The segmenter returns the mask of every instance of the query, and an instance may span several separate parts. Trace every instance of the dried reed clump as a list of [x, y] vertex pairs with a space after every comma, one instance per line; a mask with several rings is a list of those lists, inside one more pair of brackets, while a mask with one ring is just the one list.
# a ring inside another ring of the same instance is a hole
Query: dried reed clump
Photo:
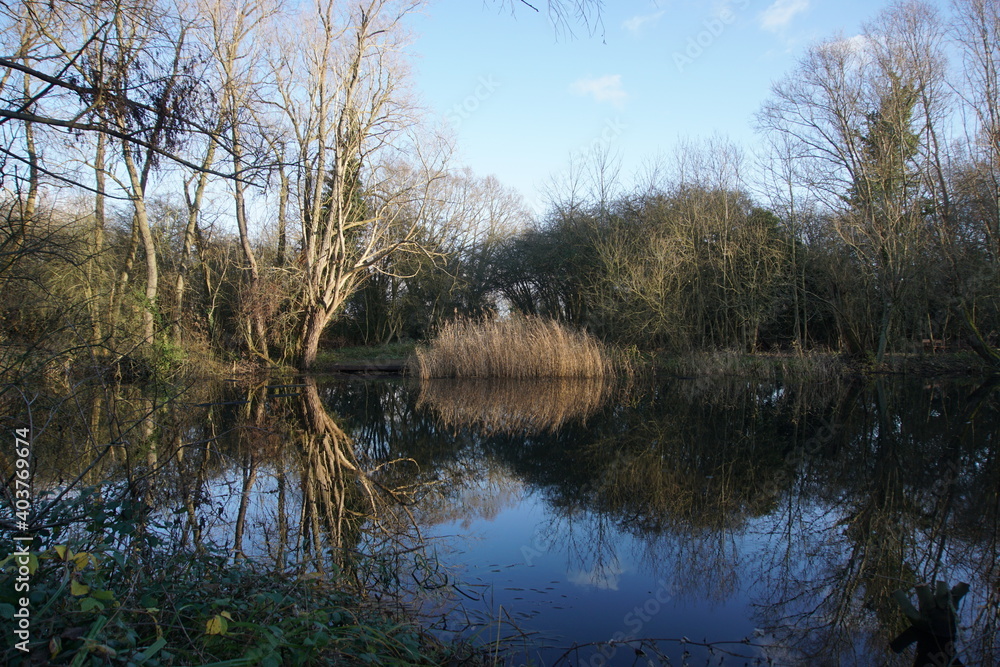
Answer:
[[555, 430], [571, 420], [584, 420], [596, 412], [611, 394], [611, 383], [605, 379], [593, 378], [551, 378], [547, 379], [477, 379], [435, 380], [421, 383], [418, 407], [431, 407], [448, 428], [472, 428], [487, 435], [500, 434], [532, 434]]
[[410, 365], [410, 373], [422, 379], [447, 377], [470, 378], [503, 378], [520, 379], [550, 377], [604, 378], [613, 375], [613, 364], [600, 342], [586, 333], [574, 331], [555, 321], [532, 318], [511, 318], [479, 321], [459, 319], [445, 324], [435, 339], [427, 346], [417, 349]]

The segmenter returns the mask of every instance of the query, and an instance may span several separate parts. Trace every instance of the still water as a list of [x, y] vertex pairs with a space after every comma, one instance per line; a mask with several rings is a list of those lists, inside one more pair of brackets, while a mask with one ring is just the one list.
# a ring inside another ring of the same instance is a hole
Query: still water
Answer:
[[321, 384], [322, 399], [369, 462], [406, 458], [438, 485], [413, 510], [438, 559], [438, 567], [463, 595], [461, 612], [444, 613], [435, 625], [443, 635], [479, 632], [480, 639], [508, 638], [508, 661], [579, 664], [741, 664], [835, 665], [914, 664], [913, 646], [897, 657], [887, 646], [908, 625], [892, 593], [920, 582], [969, 582], [971, 591], [960, 603], [958, 655], [967, 664], [998, 664], [998, 531], [1000, 388], [991, 383], [886, 379], [870, 383], [847, 381], [822, 385], [672, 380], [619, 390], [588, 383], [433, 382], [422, 386], [385, 382], [330, 382]]
[[415, 382], [326, 378], [223, 384], [159, 420], [156, 431], [163, 459], [166, 441], [215, 444], [190, 449], [164, 470], [162, 504], [175, 512], [180, 542], [214, 538], [240, 553], [293, 567], [304, 562], [352, 577], [374, 591], [393, 585], [442, 641], [466, 640], [496, 652], [499, 664], [913, 665], [916, 646], [888, 648], [909, 624], [894, 593], [902, 588], [913, 601], [918, 582], [969, 583], [957, 618], [956, 655], [967, 665], [1000, 665], [1000, 385], [996, 381], [889, 378], [808, 383], [666, 379], [619, 388], [591, 382]]

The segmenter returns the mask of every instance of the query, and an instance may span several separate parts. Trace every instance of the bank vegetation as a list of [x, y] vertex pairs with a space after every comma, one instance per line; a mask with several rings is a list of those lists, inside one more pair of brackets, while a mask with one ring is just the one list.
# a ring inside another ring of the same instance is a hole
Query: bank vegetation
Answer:
[[[11, 429], [33, 427], [44, 405], [72, 412], [82, 387], [92, 387], [103, 396], [86, 427], [84, 456], [123, 456], [118, 518], [148, 504], [146, 473], [160, 466], [155, 452], [127, 448], [150, 440], [164, 395], [180, 406], [177, 369], [240, 365], [314, 367], [321, 349], [402, 341], [438, 341], [419, 353], [418, 375], [608, 375], [608, 348], [646, 354], [697, 355], [731, 366], [731, 356], [769, 352], [835, 354], [879, 367], [894, 356], [963, 350], [988, 367], [1000, 368], [1000, 3], [997, 0], [957, 0], [946, 9], [914, 0], [892, 4], [873, 18], [856, 38], [832, 37], [809, 46], [785, 78], [775, 83], [755, 120], [764, 147], [752, 156], [724, 139], [691, 140], [626, 183], [608, 149], [570, 166], [551, 188], [547, 210], [536, 216], [509, 187], [450, 163], [451, 145], [415, 103], [405, 56], [407, 22], [421, 3], [402, 0], [24, 0], [0, 5], [0, 404]], [[82, 506], [67, 525], [96, 527], [71, 544], [59, 534], [35, 550], [53, 612], [71, 608], [75, 626], [50, 616], [52, 631], [80, 632], [118, 643], [117, 654], [137, 661], [163, 649], [155, 621], [131, 635], [128, 625], [104, 627], [93, 612], [135, 589], [112, 589], [88, 554], [146, 554], [150, 560], [125, 564], [128, 576], [153, 573], [160, 553], [142, 524], [116, 526]], [[324, 470], [330, 481], [354, 476], [348, 446], [322, 431], [331, 427], [313, 405], [307, 430], [320, 438], [299, 443], [309, 469]], [[227, 610], [193, 588], [170, 590], [198, 607], [199, 641], [214, 642]], [[180, 661], [236, 657], [242, 644], [185, 646]], [[113, 491], [99, 479], [69, 478], [63, 497], [76, 497], [83, 485]], [[65, 638], [81, 661], [108, 644]], [[362, 476], [350, 479], [365, 503], [377, 495]], [[336, 484], [308, 489], [337, 508]], [[437, 397], [440, 413], [458, 415], [453, 397]], [[254, 645], [267, 649], [269, 626], [259, 625]], [[13, 479], [13, 460], [0, 456], [4, 479]], [[562, 418], [558, 413], [528, 419], [532, 427]], [[292, 642], [274, 654], [282, 659], [302, 645]], [[309, 530], [331, 526], [330, 516], [317, 517]], [[129, 609], [158, 608], [129, 596]], [[123, 418], [119, 408], [138, 405], [141, 413]], [[52, 441], [62, 437], [57, 429], [36, 433]], [[128, 397], [127, 386], [151, 395]]]
[[880, 364], [890, 355], [966, 349], [994, 367], [1000, 362], [1000, 152], [997, 2], [961, 0], [948, 13], [921, 2], [896, 3], [875, 16], [857, 39], [830, 38], [812, 45], [763, 103], [755, 121], [765, 146], [751, 155], [723, 138], [691, 139], [626, 183], [609, 150], [597, 150], [552, 181], [547, 209], [535, 216], [517, 193], [495, 180], [449, 164], [450, 144], [412, 101], [403, 50], [406, 20], [416, 4], [381, 1], [290, 5], [264, 0], [207, 0], [181, 5], [151, 0], [118, 0], [108, 3], [26, 1], [2, 10], [4, 48], [0, 137], [7, 166], [0, 219], [1, 343], [7, 356], [66, 364], [122, 361], [147, 371], [188, 359], [313, 367], [321, 349], [428, 340], [455, 319], [487, 319], [508, 313], [552, 319], [618, 348], [672, 354], [773, 351], [834, 353]]

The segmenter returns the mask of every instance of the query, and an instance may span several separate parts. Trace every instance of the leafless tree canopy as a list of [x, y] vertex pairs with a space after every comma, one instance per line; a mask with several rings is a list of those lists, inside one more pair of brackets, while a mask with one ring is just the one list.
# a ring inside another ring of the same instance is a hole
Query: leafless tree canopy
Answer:
[[[617, 343], [681, 351], [717, 347], [743, 350], [829, 348], [882, 362], [890, 353], [970, 346], [987, 363], [1000, 363], [1000, 279], [1000, 125], [996, 1], [960, 0], [949, 11], [917, 1], [890, 5], [853, 37], [834, 36], [808, 47], [793, 70], [774, 84], [756, 119], [764, 148], [753, 155], [720, 138], [689, 142], [629, 183], [612, 151], [598, 151], [554, 180], [546, 213], [534, 218], [519, 197], [491, 178], [445, 169], [450, 144], [419, 110], [409, 86], [405, 22], [420, 4], [411, 0], [284, 2], [277, 0], [122, 0], [103, 2], [27, 0], [0, 6], [3, 47], [0, 63], [0, 169], [4, 189], [6, 275], [86, 314], [75, 332], [105, 350], [188, 348], [311, 367], [324, 346], [427, 338], [454, 316], [481, 318], [514, 312], [553, 317]], [[603, 3], [584, 0], [537, 3], [503, 0], [498, 7], [518, 13], [547, 12], [557, 29], [599, 28]], [[38, 327], [38, 314], [20, 306], [10, 310], [4, 335], [16, 341]], [[72, 270], [51, 272], [31, 263], [27, 251], [55, 243]], [[59, 331], [67, 320], [45, 319]]]

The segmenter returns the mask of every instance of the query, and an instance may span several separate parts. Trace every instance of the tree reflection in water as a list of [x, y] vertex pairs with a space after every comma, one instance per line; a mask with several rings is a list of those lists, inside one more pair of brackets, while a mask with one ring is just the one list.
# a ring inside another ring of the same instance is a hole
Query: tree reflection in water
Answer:
[[912, 664], [913, 656], [893, 657], [888, 644], [908, 624], [892, 594], [935, 579], [970, 581], [973, 590], [961, 616], [960, 647], [968, 664], [995, 664], [997, 657], [997, 526], [1000, 473], [997, 464], [998, 400], [994, 385], [891, 383], [880, 381], [824, 387], [759, 383], [666, 383], [605, 402], [575, 399], [587, 408], [579, 419], [563, 418], [551, 429], [537, 415], [562, 412], [536, 403], [551, 400], [544, 390], [517, 392], [518, 400], [491, 407], [461, 386], [422, 388], [418, 402], [405, 391], [351, 385], [337, 392], [336, 408], [362, 431], [379, 418], [369, 407], [374, 403], [406, 416], [380, 435], [382, 451], [414, 459], [422, 470], [448, 474], [437, 516], [421, 516], [429, 524], [476, 510], [467, 504], [470, 492], [495, 493], [496, 489], [476, 482], [499, 474], [544, 497], [551, 511], [545, 531], [575, 564], [575, 570], [605, 582], [619, 573], [625, 534], [651, 579], [671, 575], [678, 599], [750, 600], [758, 642], [772, 644], [764, 655], [795, 665], [823, 659], [842, 664]]
[[[998, 468], [995, 435], [997, 423], [996, 394], [985, 387], [969, 393], [961, 389], [947, 396], [940, 389], [921, 393], [890, 390], [878, 381], [843, 406], [838, 415], [842, 428], [829, 452], [808, 462], [799, 475], [801, 489], [787, 494], [785, 511], [771, 518], [772, 557], [762, 569], [762, 590], [772, 592], [758, 603], [761, 623], [781, 642], [809, 656], [840, 655], [864, 663], [865, 656], [878, 656], [906, 624], [893, 592], [940, 579], [972, 581], [976, 600], [965, 615], [965, 646], [970, 664], [995, 664], [997, 653], [996, 562]], [[973, 487], [985, 485], [992, 490], [973, 493]]]
[[385, 457], [359, 459], [359, 449], [328, 411], [315, 379], [309, 378], [289, 384], [267, 379], [254, 383], [206, 383], [178, 396], [164, 397], [139, 387], [119, 386], [109, 399], [106, 387], [83, 388], [73, 397], [80, 410], [53, 410], [50, 429], [80, 437], [40, 438], [37, 489], [55, 489], [82, 473], [84, 483], [98, 484], [105, 479], [104, 495], [127, 493], [151, 507], [152, 517], [178, 550], [204, 551], [209, 541], [229, 547], [234, 558], [266, 559], [278, 566], [305, 575], [354, 583], [359, 592], [403, 593], [408, 580], [395, 575], [421, 542], [410, 508], [428, 486], [415, 479], [414, 462]]
[[[197, 547], [209, 538], [232, 544], [234, 554], [270, 558], [287, 568], [326, 577], [346, 575], [359, 589], [436, 587], [452, 582], [431, 559], [416, 559], [411, 551], [434, 526], [486, 524], [534, 499], [545, 507], [541, 553], [565, 555], [565, 585], [612, 591], [629, 577], [667, 583], [676, 608], [705, 602], [743, 617], [764, 649], [740, 648], [750, 658], [771, 658], [779, 664], [913, 664], [915, 646], [896, 657], [888, 646], [909, 624], [893, 594], [928, 581], [969, 582], [957, 629], [959, 657], [967, 664], [998, 664], [1000, 523], [1000, 394], [994, 384], [860, 381], [821, 385], [760, 382], [663, 382], [624, 389], [568, 383], [505, 386], [438, 383], [421, 387], [386, 381], [306, 381], [286, 385], [273, 381], [247, 387], [204, 385], [179, 401], [158, 401], [139, 392], [81, 400], [77, 416], [97, 441], [118, 443], [85, 474], [103, 480], [125, 470], [135, 481], [155, 472], [148, 499], [166, 516], [175, 516], [173, 540]], [[69, 438], [39, 451], [42, 488], [79, 473], [78, 462], [92, 460], [93, 443]], [[623, 628], [621, 615], [606, 608], [559, 611], [572, 629], [577, 614], [609, 617], [606, 635], [569, 638], [575, 642], [606, 641]], [[117, 422], [143, 425], [126, 436], [113, 432]], [[75, 427], [52, 422], [53, 431]]]
[[[412, 550], [419, 540], [410, 507], [424, 488], [395, 469], [413, 463], [400, 460], [369, 461], [367, 467], [358, 460], [355, 444], [327, 409], [314, 378], [306, 378], [293, 385], [261, 386], [248, 392], [246, 414], [254, 414], [253, 419], [238, 424], [242, 489], [233, 527], [236, 553], [242, 552], [241, 538], [249, 521], [254, 521], [256, 534], [263, 537], [254, 546], [258, 553], [263, 550], [280, 563], [289, 562], [299, 568], [333, 576], [349, 575], [361, 590], [376, 588], [367, 578], [386, 574], [372, 572], [367, 561], [373, 555], [384, 561]], [[256, 480], [259, 506], [250, 518], [245, 508]], [[262, 447], [277, 440], [280, 445]], [[369, 570], [359, 567], [364, 561]]]

